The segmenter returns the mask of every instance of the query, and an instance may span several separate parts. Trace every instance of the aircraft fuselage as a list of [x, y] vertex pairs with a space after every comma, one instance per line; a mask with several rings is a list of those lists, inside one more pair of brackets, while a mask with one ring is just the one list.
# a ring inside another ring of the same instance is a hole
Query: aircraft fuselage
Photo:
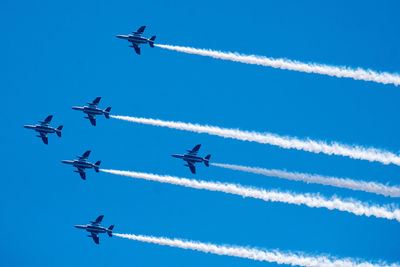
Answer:
[[87, 114], [92, 115], [100, 115], [104, 114], [104, 111], [102, 109], [86, 106], [82, 107], [72, 107], [72, 109], [82, 111]]
[[115, 37], [122, 39], [129, 40], [127, 41], [139, 44], [144, 44], [150, 42], [150, 40], [146, 38], [141, 36], [129, 35], [118, 35]]
[[184, 154], [184, 155], [179, 154], [175, 154], [171, 156], [173, 157], [185, 160], [186, 161], [193, 162], [193, 163], [197, 162], [201, 162], [206, 161], [203, 158], [196, 156]]
[[55, 133], [56, 131], [56, 129], [52, 127], [40, 125], [25, 125], [24, 128], [35, 130], [35, 131], [43, 133]]
[[94, 233], [104, 233], [108, 232], [108, 229], [104, 227], [92, 225], [75, 225], [74, 227], [79, 229], [83, 229], [89, 232]]
[[72, 165], [75, 167], [83, 169], [87, 169], [95, 167], [93, 166], [95, 165], [89, 162], [82, 161], [76, 160], [70, 161], [72, 160], [62, 160], [62, 163]]

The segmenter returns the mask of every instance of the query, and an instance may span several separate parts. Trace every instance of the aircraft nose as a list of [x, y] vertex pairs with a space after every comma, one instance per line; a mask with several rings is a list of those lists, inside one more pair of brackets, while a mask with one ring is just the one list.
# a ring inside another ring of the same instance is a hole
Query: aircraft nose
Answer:
[[62, 160], [61, 163], [68, 163], [68, 161], [66, 160]]
[[123, 38], [123, 35], [116, 35], [116, 38]]
[[179, 156], [175, 154], [174, 154], [170, 156], [177, 158]]

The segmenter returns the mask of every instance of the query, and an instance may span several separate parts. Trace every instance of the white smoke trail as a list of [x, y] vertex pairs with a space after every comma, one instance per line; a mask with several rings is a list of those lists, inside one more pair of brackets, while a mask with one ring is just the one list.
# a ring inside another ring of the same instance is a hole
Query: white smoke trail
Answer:
[[388, 266], [395, 267], [400, 265], [395, 263], [389, 265], [383, 262], [377, 263], [365, 262], [358, 260], [346, 258], [342, 259], [338, 259], [326, 256], [308, 256], [303, 253], [287, 253], [276, 250], [261, 250], [253, 248], [249, 248], [236, 246], [220, 245], [177, 239], [171, 239], [163, 237], [158, 237], [139, 235], [114, 233], [113, 235], [120, 237], [137, 241], [186, 249], [215, 254], [249, 259], [259, 261], [271, 262], [279, 264], [286, 264], [294, 266], [337, 267], [339, 266], [344, 267], [369, 267]]
[[341, 78], [343, 77], [348, 78], [352, 78], [356, 80], [372, 81], [378, 83], [398, 85], [400, 84], [400, 75], [384, 72], [378, 72], [370, 70], [365, 70], [360, 68], [354, 69], [342, 66], [331, 66], [313, 63], [305, 63], [282, 58], [278, 59], [252, 55], [245, 55], [237, 53], [216, 51], [207, 49], [199, 49], [188, 47], [158, 44], [154, 46], [166, 49], [185, 53], [211, 57], [213, 58], [238, 62], [249, 64], [265, 66], [276, 68], [296, 71], [310, 73], [316, 73]]
[[354, 190], [367, 192], [393, 197], [400, 197], [400, 187], [396, 186], [390, 186], [374, 182], [357, 181], [348, 178], [344, 178], [330, 177], [312, 174], [293, 172], [283, 171], [285, 170], [268, 169], [228, 164], [210, 163], [211, 165], [223, 168], [240, 171], [263, 175], [271, 177], [276, 177], [291, 180], [326, 185]]
[[367, 148], [355, 145], [351, 146], [333, 142], [329, 144], [322, 141], [316, 141], [308, 139], [302, 140], [295, 137], [281, 136], [270, 133], [263, 133], [244, 131], [237, 129], [229, 129], [212, 126], [180, 122], [168, 121], [127, 116], [119, 116], [109, 115], [113, 118], [132, 122], [176, 129], [200, 133], [205, 133], [226, 138], [230, 138], [234, 139], [278, 146], [287, 149], [294, 149], [317, 153], [322, 153], [332, 155], [346, 156], [355, 159], [357, 159], [380, 162], [384, 164], [395, 164], [400, 166], [400, 156], [390, 152], [374, 148]]
[[384, 206], [372, 205], [351, 199], [345, 200], [335, 197], [328, 199], [319, 195], [305, 194], [298, 194], [287, 192], [282, 192], [241, 186], [241, 185], [225, 183], [213, 182], [168, 176], [164, 176], [153, 174], [136, 172], [105, 169], [101, 169], [102, 172], [129, 177], [178, 185], [191, 188], [222, 192], [231, 194], [274, 202], [279, 202], [298, 205], [305, 205], [309, 207], [322, 208], [326, 208], [330, 210], [336, 210], [345, 211], [357, 215], [374, 216], [379, 218], [383, 218], [391, 220], [396, 220], [400, 222], [400, 210], [393, 206]]

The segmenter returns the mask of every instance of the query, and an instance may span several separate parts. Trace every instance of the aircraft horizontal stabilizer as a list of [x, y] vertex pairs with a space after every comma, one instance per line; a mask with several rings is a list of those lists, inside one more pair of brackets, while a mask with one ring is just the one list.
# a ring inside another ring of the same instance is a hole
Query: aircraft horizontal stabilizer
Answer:
[[111, 237], [112, 237], [112, 231], [114, 227], [114, 225], [111, 225], [107, 230], [107, 234]]
[[107, 107], [104, 112], [104, 114], [107, 120], [108, 119], [110, 118], [109, 114], [110, 116], [111, 107]]
[[149, 43], [150, 47], [152, 47], [153, 49], [154, 45], [154, 41], [156, 37], [157, 36], [153, 36], [149, 39]]
[[209, 167], [209, 160], [211, 156], [210, 154], [206, 156], [204, 162], [207, 167]]
[[97, 161], [94, 166], [95, 171], [98, 172], [99, 172], [99, 166], [101, 163], [101, 161]]
[[61, 137], [61, 132], [63, 128], [63, 125], [60, 125], [57, 129], [56, 133], [58, 137]]

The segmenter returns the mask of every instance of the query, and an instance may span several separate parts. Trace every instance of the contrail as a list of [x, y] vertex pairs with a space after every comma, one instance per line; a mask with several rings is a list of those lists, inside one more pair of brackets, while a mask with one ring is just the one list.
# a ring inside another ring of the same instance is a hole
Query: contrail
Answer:
[[367, 192], [393, 197], [400, 197], [400, 187], [396, 186], [390, 186], [374, 182], [369, 182], [353, 180], [348, 178], [344, 178], [330, 177], [313, 174], [302, 173], [294, 172], [289, 172], [284, 170], [268, 169], [228, 164], [210, 163], [211, 165], [223, 168], [240, 171], [263, 175], [271, 177], [276, 177], [291, 180], [326, 185], [354, 190]]
[[237, 195], [244, 197], [249, 197], [266, 201], [277, 202], [299, 205], [304, 205], [315, 208], [326, 208], [330, 210], [336, 210], [345, 211], [357, 215], [374, 216], [379, 218], [383, 218], [391, 220], [396, 220], [400, 222], [400, 210], [393, 205], [387, 206], [370, 205], [353, 199], [343, 200], [337, 197], [333, 197], [328, 199], [319, 195], [305, 194], [297, 194], [289, 192], [281, 192], [273, 190], [267, 191], [267, 190], [226, 183], [213, 182], [168, 176], [164, 176], [153, 174], [136, 172], [105, 169], [101, 169], [102, 172], [135, 178], [172, 184], [197, 189], [203, 189], [211, 191], [217, 191]]
[[207, 49], [199, 49], [188, 47], [158, 44], [154, 46], [166, 49], [185, 53], [211, 57], [213, 58], [238, 62], [249, 64], [265, 66], [276, 68], [296, 71], [310, 73], [316, 73], [341, 78], [351, 78], [358, 80], [371, 81], [384, 84], [392, 84], [396, 86], [400, 84], [400, 75], [395, 73], [377, 72], [369, 69], [365, 70], [360, 68], [354, 69], [343, 66], [332, 66], [314, 63], [304, 63], [302, 62], [279, 58], [278, 59], [252, 55], [246, 55], [230, 52], [224, 52]]
[[109, 115], [113, 118], [132, 122], [176, 129], [200, 133], [206, 133], [210, 135], [221, 136], [221, 137], [272, 145], [287, 149], [294, 149], [317, 153], [322, 153], [330, 155], [336, 155], [349, 157], [355, 159], [367, 160], [373, 162], [380, 162], [384, 164], [389, 164], [391, 163], [400, 166], [400, 156], [388, 151], [374, 148], [367, 148], [355, 145], [351, 146], [342, 144], [335, 142], [328, 143], [321, 141], [317, 141], [308, 139], [302, 140], [295, 137], [281, 136], [270, 133], [262, 133], [239, 130], [240, 129], [229, 129], [212, 126], [170, 121], [165, 121], [161, 120], [127, 116], [117, 116]]
[[295, 266], [335, 267], [339, 266], [346, 267], [354, 266], [365, 267], [392, 266], [390, 267], [400, 266], [396, 263], [389, 265], [385, 262], [375, 263], [368, 262], [347, 258], [339, 259], [328, 256], [308, 256], [303, 253], [281, 252], [278, 250], [263, 250], [252, 248], [224, 245], [217, 245], [209, 243], [205, 243], [180, 239], [139, 235], [114, 233], [113, 235], [123, 238], [149, 243], [192, 250], [220, 255], [230, 256], [249, 259], [258, 261], [262, 261]]

